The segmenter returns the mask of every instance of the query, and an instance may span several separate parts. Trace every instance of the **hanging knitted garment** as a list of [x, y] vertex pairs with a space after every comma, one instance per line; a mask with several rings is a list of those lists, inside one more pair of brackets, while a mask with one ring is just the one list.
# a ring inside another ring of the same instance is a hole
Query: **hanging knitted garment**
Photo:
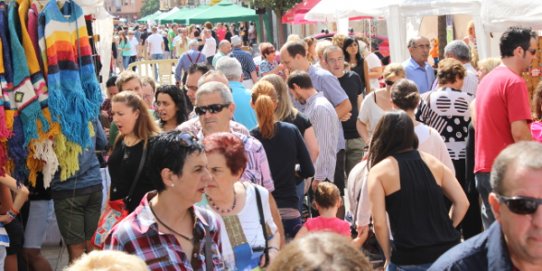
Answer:
[[30, 75], [30, 79], [35, 91], [38, 95], [38, 99], [42, 109], [42, 114], [46, 120], [45, 124], [38, 120], [38, 130], [39, 138], [31, 140], [29, 147], [29, 154], [27, 160], [27, 166], [30, 171], [28, 180], [32, 186], [35, 186], [38, 171], [43, 173], [44, 184], [48, 187], [59, 165], [58, 160], [53, 148], [52, 139], [60, 133], [60, 126], [58, 122], [52, 122], [51, 116], [48, 107], [48, 96], [46, 84], [42, 74], [34, 46], [27, 29], [27, 17], [30, 6], [28, 0], [17, 0], [18, 5], [18, 12], [20, 24], [20, 36], [28, 65], [28, 71]]
[[8, 155], [8, 162], [5, 170], [10, 173], [19, 182], [27, 179], [27, 171], [25, 163], [27, 155], [26, 149], [23, 147], [25, 140], [23, 127], [18, 114], [17, 111], [16, 103], [10, 99], [13, 89], [13, 77], [11, 55], [8, 36], [7, 7], [4, 1], [0, 1], [0, 40], [4, 46], [3, 47], [2, 57], [4, 69], [4, 77], [5, 81], [1, 81], [2, 94], [4, 99], [5, 121], [8, 131], [11, 131], [11, 138], [10, 136], [7, 143]]
[[[4, 102], [3, 95], [0, 95], [0, 175], [3, 176], [6, 172], [5, 168], [8, 162], [7, 147], [7, 141], [11, 134], [11, 132], [7, 127], [5, 119], [6, 119], [6, 115], [4, 109]], [[6, 85], [5, 74], [3, 59], [3, 45], [0, 39], [0, 85]]]
[[24, 49], [20, 41], [18, 33], [20, 33], [21, 29], [18, 16], [18, 4], [12, 1], [9, 5], [8, 14], [8, 24], [10, 36], [10, 43], [12, 59], [12, 63], [18, 63], [13, 68], [13, 80], [14, 90], [10, 93], [11, 100], [15, 102], [19, 115], [22, 121], [25, 137], [24, 146], [27, 147], [31, 139], [38, 139], [37, 120], [41, 121], [45, 129], [48, 130], [48, 124], [41, 111], [41, 107], [38, 100], [38, 96], [30, 80], [30, 76], [27, 63]]
[[91, 60], [91, 53], [88, 36], [81, 8], [73, 1], [65, 2], [61, 12], [55, 0], [51, 0], [45, 6], [38, 19], [38, 34], [40, 41], [40, 50], [46, 53], [47, 59], [46, 63], [48, 72], [49, 107], [54, 121], [58, 121], [61, 125], [62, 131], [69, 141], [73, 141], [83, 147], [89, 147], [91, 143], [88, 126], [90, 120], [98, 117], [100, 104], [103, 98], [94, 71], [94, 66]]

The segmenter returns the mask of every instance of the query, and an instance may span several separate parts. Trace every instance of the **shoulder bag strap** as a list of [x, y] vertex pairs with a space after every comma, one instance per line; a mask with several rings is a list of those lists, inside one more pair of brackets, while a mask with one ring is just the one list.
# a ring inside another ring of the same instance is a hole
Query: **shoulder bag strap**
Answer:
[[[359, 202], [360, 200], [363, 187], [360, 187], [360, 188], [357, 194], [356, 199], [356, 204], [354, 213], [352, 217], [352, 225], [353, 225], [357, 226], [356, 222], [357, 218], [357, 213], [359, 205]], [[367, 164], [365, 164], [364, 168], [368, 167], [367, 166]], [[363, 168], [362, 173], [366, 171]]]
[[214, 270], [214, 265], [212, 257], [212, 247], [213, 241], [211, 237], [211, 231], [209, 226], [206, 225], [212, 220], [207, 218], [209, 218], [206, 213], [204, 216], [202, 212], [202, 216], [204, 220], [202, 224], [204, 228], [205, 232], [205, 236], [204, 249], [205, 259], [206, 271]]
[[135, 177], [128, 193], [124, 200], [125, 203], [128, 203], [132, 201], [132, 196], [136, 186], [139, 181], [141, 173], [143, 169], [146, 160], [147, 148], [147, 144], [148, 144], [147, 140], [145, 140], [142, 154], [137, 171]]
[[255, 190], [256, 197], [259, 215], [261, 227], [262, 227], [265, 244], [264, 254], [265, 258], [265, 266], [267, 266], [269, 262], [268, 243], [267, 234], [267, 230], [265, 222], [262, 204], [261, 196], [259, 190], [257, 186], [253, 186]]

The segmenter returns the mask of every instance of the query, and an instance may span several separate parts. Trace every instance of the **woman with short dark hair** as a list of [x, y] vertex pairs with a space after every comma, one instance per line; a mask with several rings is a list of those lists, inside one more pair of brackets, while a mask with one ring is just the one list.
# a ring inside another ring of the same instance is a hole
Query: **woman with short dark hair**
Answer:
[[219, 251], [221, 234], [218, 219], [214, 214], [194, 204], [200, 201], [207, 185], [211, 179], [207, 166], [207, 160], [203, 147], [192, 134], [176, 131], [171, 131], [157, 136], [153, 141], [152, 147], [149, 152], [148, 177], [157, 190], [147, 193], [136, 210], [116, 225], [106, 241], [105, 249], [120, 250], [136, 255], [145, 260], [150, 270], [224, 270], [223, 261]]

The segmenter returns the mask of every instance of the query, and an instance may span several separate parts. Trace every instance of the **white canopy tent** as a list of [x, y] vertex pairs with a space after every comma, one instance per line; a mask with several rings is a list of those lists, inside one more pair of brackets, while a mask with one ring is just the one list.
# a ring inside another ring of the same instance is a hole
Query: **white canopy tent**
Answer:
[[352, 0], [322, 0], [312, 8], [309, 12], [305, 14], [305, 20], [311, 21], [324, 22], [336, 22], [338, 32], [344, 34], [348, 33], [348, 17], [350, 16], [345, 16], [346, 11], [346, 7], [351, 4]]
[[[485, 30], [483, 36], [487, 38], [489, 41], [487, 49], [492, 56], [499, 56], [499, 40], [502, 33], [508, 28], [512, 26], [516, 26], [531, 27], [535, 30], [542, 30], [542, 6], [540, 0], [481, 0], [481, 17], [484, 29]], [[477, 30], [477, 36], [479, 36]]]
[[[345, 16], [357, 16], [366, 15], [365, 11], [368, 10], [372, 13], [375, 11], [380, 11], [382, 16], [387, 19], [387, 26], [390, 43], [390, 52], [393, 62], [401, 62], [407, 59], [409, 56], [407, 48], [407, 39], [413, 37], [407, 37], [406, 27], [411, 26], [416, 33], [419, 26], [419, 21], [407, 19], [414, 17], [420, 18], [426, 16], [464, 14], [472, 16], [476, 31], [478, 36], [482, 36], [483, 32], [480, 10], [481, 3], [480, 0], [380, 0], [378, 1], [357, 1], [350, 4], [348, 11]], [[486, 40], [478, 39], [478, 51], [480, 58], [488, 57], [487, 50]]]
[[[480, 15], [480, 8], [481, 4], [480, 0], [368, 0], [351, 1], [337, 0], [322, 0], [315, 8], [306, 14], [305, 19], [312, 20], [325, 19], [325, 20], [363, 16], [384, 17], [387, 22], [388, 35], [390, 42], [390, 52], [393, 62], [401, 62], [405, 60], [409, 57], [408, 51], [406, 46], [408, 38], [413, 38], [407, 36], [407, 27], [410, 27], [416, 34], [418, 31], [420, 20], [412, 20], [413, 17], [418, 19], [424, 16], [464, 14], [472, 16], [476, 28], [477, 36], [483, 36], [483, 32], [482, 23]], [[479, 49], [479, 54], [481, 58], [487, 57], [486, 42], [483, 38], [478, 41]]]

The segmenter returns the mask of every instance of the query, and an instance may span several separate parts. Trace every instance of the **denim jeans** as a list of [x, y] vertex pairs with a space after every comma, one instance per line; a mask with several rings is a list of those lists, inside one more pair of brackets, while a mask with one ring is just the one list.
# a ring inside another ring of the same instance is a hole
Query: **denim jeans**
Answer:
[[130, 56], [123, 56], [122, 58], [123, 62], [123, 66], [125, 70], [128, 67], [130, 59]]
[[296, 193], [298, 197], [298, 208], [301, 214], [303, 212], [304, 194], [305, 182], [303, 181], [297, 185], [296, 186]]
[[[162, 54], [151, 54], [151, 60], [159, 60], [164, 59], [164, 55]], [[158, 65], [154, 65], [154, 70], [155, 78], [153, 79], [158, 80]]]
[[433, 263], [429, 263], [417, 265], [405, 265], [399, 266], [394, 264], [391, 261], [387, 267], [386, 271], [424, 271], [428, 269], [432, 264]]
[[488, 229], [491, 224], [495, 221], [495, 217], [489, 204], [488, 199], [489, 193], [492, 191], [490, 183], [490, 173], [476, 173], [475, 176], [476, 187], [482, 199], [481, 211], [482, 217], [482, 221], [484, 229]]
[[285, 235], [286, 240], [293, 239], [302, 226], [301, 216], [297, 218], [293, 219], [282, 219]]

